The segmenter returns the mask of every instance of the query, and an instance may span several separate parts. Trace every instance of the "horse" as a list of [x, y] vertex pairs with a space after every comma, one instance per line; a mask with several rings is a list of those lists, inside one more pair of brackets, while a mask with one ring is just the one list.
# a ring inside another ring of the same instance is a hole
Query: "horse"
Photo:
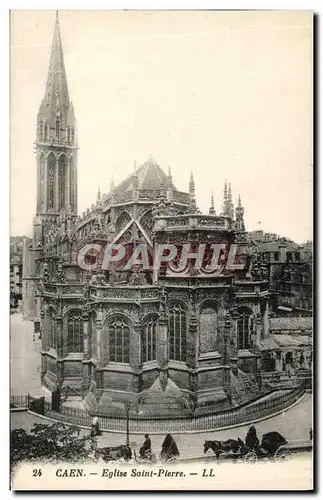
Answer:
[[225, 452], [230, 452], [237, 453], [240, 449], [244, 450], [245, 446], [243, 442], [239, 437], [238, 440], [230, 439], [229, 439], [225, 441], [205, 441], [204, 446], [204, 453], [206, 453], [209, 449], [213, 449], [212, 450], [216, 456], [217, 460], [221, 454]]
[[102, 457], [104, 461], [110, 461], [122, 459], [122, 458], [127, 462], [132, 458], [132, 454], [131, 449], [129, 445], [120, 445], [116, 447], [110, 447], [98, 448], [95, 452], [95, 458], [97, 459], [100, 457]]

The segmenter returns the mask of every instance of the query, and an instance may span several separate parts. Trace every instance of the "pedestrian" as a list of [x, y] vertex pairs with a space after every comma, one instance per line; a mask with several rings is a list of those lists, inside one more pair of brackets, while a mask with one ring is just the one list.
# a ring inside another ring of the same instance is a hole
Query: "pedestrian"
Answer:
[[145, 439], [144, 443], [141, 447], [139, 451], [139, 453], [141, 458], [144, 458], [147, 453], [151, 453], [151, 442], [150, 438], [148, 434], [145, 434]]
[[309, 431], [309, 435], [311, 442], [313, 439], [313, 432], [311, 427]]
[[259, 450], [259, 440], [257, 436], [257, 432], [255, 426], [253, 425], [251, 425], [248, 431], [245, 441], [246, 445], [249, 449]]
[[92, 423], [91, 436], [95, 437], [101, 434], [99, 427], [98, 417], [96, 416], [93, 417]]
[[165, 462], [173, 458], [181, 456], [180, 455], [180, 454], [175, 441], [171, 435], [167, 434], [163, 443], [161, 452], [160, 456], [163, 461]]

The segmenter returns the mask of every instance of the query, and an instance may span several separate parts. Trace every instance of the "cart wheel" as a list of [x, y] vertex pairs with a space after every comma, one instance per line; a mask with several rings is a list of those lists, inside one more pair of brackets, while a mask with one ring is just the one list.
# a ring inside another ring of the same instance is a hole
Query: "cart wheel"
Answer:
[[291, 451], [289, 449], [285, 448], [280, 448], [282, 449], [278, 449], [275, 454], [274, 457], [275, 462], [281, 462], [289, 459], [291, 455]]
[[258, 462], [258, 455], [253, 451], [249, 452], [244, 456], [244, 462], [247, 463], [253, 464]]

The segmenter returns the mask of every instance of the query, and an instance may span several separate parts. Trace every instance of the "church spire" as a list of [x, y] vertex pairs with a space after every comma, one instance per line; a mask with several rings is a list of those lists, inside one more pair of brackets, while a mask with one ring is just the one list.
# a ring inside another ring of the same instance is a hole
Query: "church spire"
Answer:
[[54, 107], [61, 106], [69, 107], [70, 105], [67, 81], [61, 37], [58, 13], [56, 10], [56, 18], [53, 37], [50, 60], [47, 80], [46, 89], [45, 100]]
[[171, 168], [172, 167], [168, 166], [168, 170], [167, 183], [168, 188], [171, 188], [172, 186], [172, 177]]
[[234, 217], [234, 208], [232, 200], [231, 183], [230, 181], [228, 185], [227, 203], [227, 211], [229, 216], [233, 219]]
[[110, 192], [113, 192], [115, 189], [115, 183], [112, 175], [110, 182]]
[[227, 180], [225, 179], [224, 187], [223, 198], [223, 208], [222, 206], [223, 214], [226, 215], [227, 215], [228, 199], [228, 195]]
[[235, 229], [241, 231], [245, 231], [244, 214], [244, 209], [242, 205], [241, 200], [240, 193], [238, 197], [238, 202], [236, 208], [236, 212]]
[[97, 197], [97, 203], [101, 202], [101, 195], [100, 186], [98, 186]]
[[44, 97], [40, 105], [37, 117], [36, 145], [37, 153], [37, 213], [46, 216], [50, 214], [57, 214], [71, 210], [72, 214], [77, 214], [77, 139], [76, 122], [73, 107], [69, 96], [58, 14], [56, 10], [56, 14], [45, 93]]
[[195, 194], [195, 185], [194, 181], [193, 174], [191, 171], [190, 177], [189, 188], [189, 192], [193, 197]]
[[210, 214], [214, 215], [215, 213], [214, 198], [213, 192], [212, 191], [211, 200], [211, 204], [209, 210], [209, 214]]

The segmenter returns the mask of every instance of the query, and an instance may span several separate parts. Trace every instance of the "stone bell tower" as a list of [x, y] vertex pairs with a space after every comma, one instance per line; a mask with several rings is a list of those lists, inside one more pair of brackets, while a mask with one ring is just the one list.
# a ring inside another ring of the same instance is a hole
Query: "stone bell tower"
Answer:
[[76, 122], [72, 103], [69, 96], [58, 16], [56, 12], [56, 17], [47, 80], [45, 94], [38, 111], [37, 120], [36, 142], [37, 178], [37, 197], [36, 214], [33, 218], [33, 237], [25, 241], [23, 259], [24, 278], [23, 276], [23, 302], [24, 318], [34, 321], [36, 332], [40, 324], [40, 300], [36, 292], [36, 285], [40, 277], [41, 262], [43, 257], [44, 237], [56, 223], [59, 215], [64, 212], [77, 216], [77, 137]]
[[42, 219], [51, 220], [61, 212], [70, 210], [75, 216], [77, 212], [77, 137], [76, 122], [72, 103], [69, 96], [58, 16], [56, 13], [56, 18], [45, 94], [40, 106], [37, 118], [36, 149], [37, 159], [37, 205], [36, 214]]

